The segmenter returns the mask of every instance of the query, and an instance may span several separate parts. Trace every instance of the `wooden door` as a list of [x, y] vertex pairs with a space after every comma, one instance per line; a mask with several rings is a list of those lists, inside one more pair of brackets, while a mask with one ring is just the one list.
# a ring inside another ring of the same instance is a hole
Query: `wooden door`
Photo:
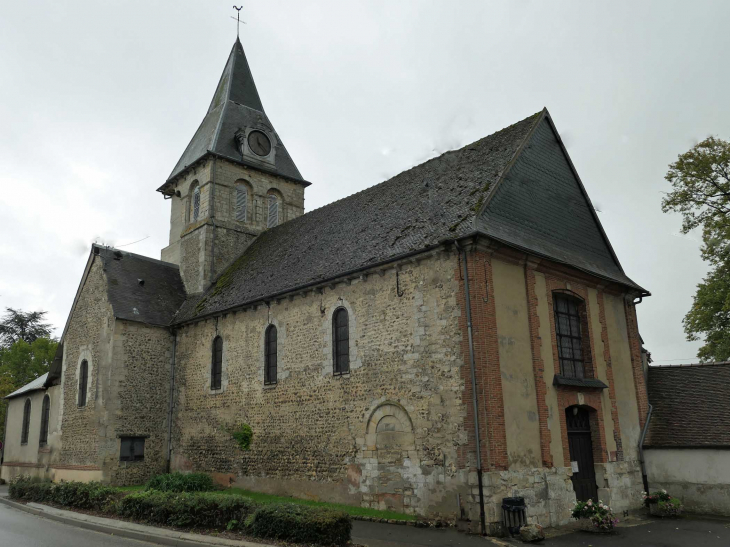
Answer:
[[[571, 407], [566, 410], [566, 418], [569, 446], [570, 459], [573, 470], [572, 482], [578, 500], [583, 501], [590, 499], [597, 502], [597, 489], [591, 435], [589, 414], [587, 410], [577, 407]], [[577, 464], [577, 472], [575, 469]]]

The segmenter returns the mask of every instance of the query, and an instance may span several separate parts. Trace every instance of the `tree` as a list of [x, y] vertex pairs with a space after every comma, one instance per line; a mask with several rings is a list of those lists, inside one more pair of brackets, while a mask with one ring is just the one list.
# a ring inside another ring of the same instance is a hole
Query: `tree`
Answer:
[[5, 315], [0, 320], [0, 347], [7, 348], [19, 340], [31, 343], [39, 338], [50, 337], [52, 330], [49, 324], [44, 322], [46, 311], [26, 312], [7, 307]]
[[699, 285], [692, 307], [683, 320], [687, 340], [698, 340], [702, 337], [705, 343], [697, 353], [702, 361], [710, 360], [721, 361], [730, 359], [730, 142], [713, 137], [709, 137], [678, 157], [677, 161], [671, 164], [665, 178], [674, 188], [662, 201], [662, 211], [667, 212], [680, 212], [683, 217], [682, 233], [686, 233], [695, 228], [701, 228], [703, 244], [701, 248], [702, 257], [714, 267]]

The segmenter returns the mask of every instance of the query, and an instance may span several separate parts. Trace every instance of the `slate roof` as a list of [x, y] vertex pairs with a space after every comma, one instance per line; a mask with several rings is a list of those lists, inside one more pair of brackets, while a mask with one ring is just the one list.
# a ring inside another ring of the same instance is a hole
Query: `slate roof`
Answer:
[[170, 324], [175, 313], [183, 303], [186, 295], [184, 285], [177, 265], [135, 254], [110, 248], [94, 245], [93, 249], [102, 261], [107, 280], [108, 297], [113, 309], [115, 317], [122, 319], [160, 326], [166, 326]]
[[684, 366], [650, 366], [648, 373], [648, 391], [649, 401], [653, 408], [647, 436], [645, 440], [645, 447], [661, 448], [696, 447], [730, 447], [730, 362], [725, 363]]
[[[218, 155], [239, 163], [248, 164], [243, 158], [236, 142], [235, 135], [239, 129], [262, 123], [274, 129], [265, 113], [252, 76], [241, 42], [236, 39], [208, 110], [201, 124], [168, 178], [168, 182], [179, 174], [186, 168], [210, 153]], [[277, 133], [276, 160], [274, 168], [263, 167], [257, 163], [256, 167], [307, 185]]]
[[227, 309], [393, 259], [437, 244], [442, 240], [461, 236], [472, 232], [476, 206], [492, 184], [496, 182], [539, 117], [538, 113], [459, 150], [448, 152], [377, 185], [308, 213], [262, 233], [204, 296], [191, 297], [176, 318], [176, 322]]
[[5, 399], [9, 399], [38, 390], [43, 389], [48, 375], [48, 373], [46, 373], [41, 376], [30, 382], [24, 386], [6, 396]]

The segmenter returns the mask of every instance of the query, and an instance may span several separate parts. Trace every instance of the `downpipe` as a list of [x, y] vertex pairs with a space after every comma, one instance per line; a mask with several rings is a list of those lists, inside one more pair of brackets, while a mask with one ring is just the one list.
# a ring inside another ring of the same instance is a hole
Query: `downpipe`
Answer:
[[651, 404], [648, 404], [648, 411], [647, 418], [642, 431], [639, 442], [639, 453], [642, 476], [644, 491], [648, 493], [649, 491], [648, 478], [647, 474], [643, 448], [645, 438], [648, 428], [652, 414], [653, 408]]
[[476, 382], [475, 362], [473, 336], [469, 280], [467, 262], [467, 251], [459, 245], [458, 241], [454, 240], [454, 244], [462, 257], [465, 292], [470, 366], [475, 430], [477, 475], [479, 492], [480, 516], [480, 525], [481, 535], [486, 535], [485, 507], [483, 489], [481, 450], [478, 405], [478, 398]]

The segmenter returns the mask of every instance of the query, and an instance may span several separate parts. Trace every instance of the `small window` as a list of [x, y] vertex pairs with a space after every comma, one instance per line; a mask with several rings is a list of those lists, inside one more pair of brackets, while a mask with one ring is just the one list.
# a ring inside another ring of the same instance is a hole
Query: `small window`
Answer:
[[50, 399], [48, 395], [45, 395], [42, 405], [41, 424], [39, 442], [39, 446], [45, 446], [47, 443], [49, 426], [50, 408]]
[[270, 228], [277, 226], [279, 223], [279, 200], [276, 195], [270, 194], [268, 197], [268, 216], [267, 227]]
[[582, 336], [581, 329], [581, 310], [583, 303], [579, 300], [568, 295], [556, 293], [554, 297], [554, 308], [556, 335], [561, 372], [563, 376], [574, 378], [584, 378], [585, 374]]
[[333, 371], [335, 375], [338, 375], [349, 372], [349, 336], [348, 313], [345, 308], [340, 307], [333, 313]]
[[78, 398], [78, 406], [82, 407], [86, 406], [87, 398], [88, 369], [88, 364], [87, 360], [83, 360], [80, 367], [79, 375]]
[[265, 372], [264, 383], [267, 385], [276, 384], [277, 380], [277, 328], [273, 325], [269, 325], [265, 333]]
[[24, 407], [23, 419], [21, 435], [21, 444], [24, 445], [28, 443], [31, 409], [31, 403], [30, 399], [26, 399]]
[[214, 340], [213, 345], [213, 350], [211, 372], [211, 389], [216, 390], [221, 390], [222, 364], [223, 342], [221, 337], [217, 336]]
[[121, 437], [120, 450], [120, 461], [144, 461], [144, 455], [145, 437]]
[[236, 184], [236, 195], [235, 218], [237, 221], [241, 221], [245, 222], [247, 218], [248, 190], [244, 184]]
[[200, 192], [200, 187], [197, 185], [193, 192], [192, 207], [192, 212], [191, 216], [193, 221], [197, 221], [199, 217], [200, 209], [200, 199], [201, 201]]

